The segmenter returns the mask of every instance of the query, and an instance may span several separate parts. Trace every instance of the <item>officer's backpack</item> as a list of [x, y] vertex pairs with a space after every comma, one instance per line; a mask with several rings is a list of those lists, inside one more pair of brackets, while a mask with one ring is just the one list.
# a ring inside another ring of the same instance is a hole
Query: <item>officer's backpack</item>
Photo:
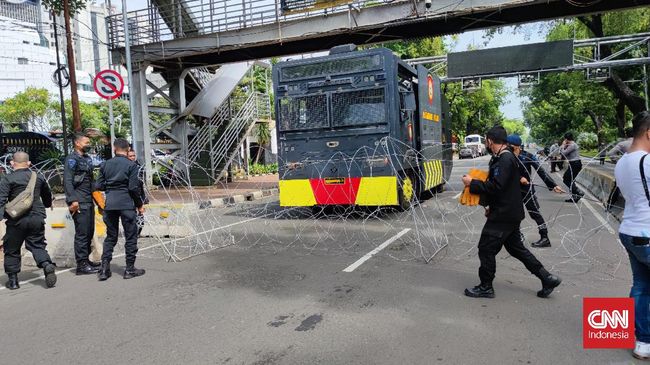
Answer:
[[20, 193], [12, 200], [6, 204], [5, 209], [6, 213], [13, 219], [19, 218], [28, 212], [32, 207], [34, 196], [34, 190], [37, 178], [37, 174], [35, 172], [31, 172], [31, 176], [28, 184], [24, 191]]

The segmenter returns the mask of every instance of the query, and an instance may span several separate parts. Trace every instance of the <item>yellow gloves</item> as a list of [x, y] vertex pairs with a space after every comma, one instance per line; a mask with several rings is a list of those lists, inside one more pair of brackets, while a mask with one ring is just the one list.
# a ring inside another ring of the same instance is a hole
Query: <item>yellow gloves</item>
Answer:
[[[469, 186], [466, 186], [463, 191], [460, 197], [460, 205], [474, 206], [479, 205], [480, 195], [476, 194], [471, 194], [469, 190]], [[477, 169], [470, 169], [467, 175], [474, 179], [482, 181], [486, 181], [488, 177], [488, 171], [481, 170]]]

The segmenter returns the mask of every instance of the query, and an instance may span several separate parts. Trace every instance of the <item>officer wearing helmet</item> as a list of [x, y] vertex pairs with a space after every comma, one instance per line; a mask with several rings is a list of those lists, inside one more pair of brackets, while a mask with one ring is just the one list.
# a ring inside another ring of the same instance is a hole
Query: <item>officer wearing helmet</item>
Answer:
[[532, 170], [536, 171], [537, 174], [542, 180], [549, 190], [559, 193], [564, 192], [546, 172], [541, 166], [536, 157], [522, 148], [522, 141], [519, 135], [513, 134], [507, 137], [507, 142], [519, 162], [518, 168], [520, 176], [520, 189], [523, 202], [530, 217], [537, 223], [540, 236], [539, 240], [530, 245], [535, 248], [550, 247], [551, 243], [548, 237], [548, 229], [541, 213], [534, 186], [532, 182]]

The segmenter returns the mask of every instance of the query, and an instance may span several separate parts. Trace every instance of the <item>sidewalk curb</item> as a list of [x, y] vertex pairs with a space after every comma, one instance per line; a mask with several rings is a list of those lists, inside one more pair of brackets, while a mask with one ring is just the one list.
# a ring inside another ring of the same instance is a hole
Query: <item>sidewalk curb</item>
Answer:
[[217, 208], [226, 206], [230, 206], [248, 201], [253, 201], [263, 199], [263, 198], [279, 194], [279, 188], [272, 188], [270, 189], [259, 190], [243, 194], [239, 194], [225, 197], [221, 198], [217, 198], [199, 202], [199, 209], [204, 209]]

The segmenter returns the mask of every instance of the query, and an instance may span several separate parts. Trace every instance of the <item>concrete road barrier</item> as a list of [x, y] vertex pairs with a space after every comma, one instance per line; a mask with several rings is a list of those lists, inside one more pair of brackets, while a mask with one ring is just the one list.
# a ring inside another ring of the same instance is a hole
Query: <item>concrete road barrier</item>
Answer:
[[614, 217], [620, 221], [625, 203], [622, 195], [618, 193], [613, 169], [609, 166], [605, 167], [598, 165], [592, 166], [585, 166], [577, 177], [576, 181], [598, 199], [603, 205]]
[[[151, 204], [146, 206], [145, 223], [141, 233], [141, 237], [153, 237], [162, 239], [169, 238], [179, 238], [188, 237], [197, 234], [191, 221], [198, 210], [223, 207], [248, 201], [258, 200], [264, 197], [278, 194], [278, 188], [251, 192], [245, 195], [238, 195], [222, 198], [217, 198], [196, 203], [174, 204]], [[76, 266], [74, 254], [74, 222], [66, 206], [47, 210], [45, 234], [48, 252], [58, 267], [72, 267]], [[95, 234], [92, 244], [91, 260], [97, 262], [101, 261], [101, 255], [103, 251], [103, 242], [106, 236], [106, 227], [100, 214], [96, 210], [95, 223]], [[23, 249], [23, 264], [27, 266], [36, 266], [30, 253]], [[4, 235], [6, 228], [4, 224], [0, 224], [0, 237]], [[123, 233], [120, 228], [118, 247], [123, 241]]]
[[[170, 204], [168, 205], [149, 205], [145, 214], [145, 223], [141, 236], [146, 237], [174, 238], [187, 237], [196, 233], [192, 230], [192, 225], [187, 222], [190, 211], [197, 211], [196, 204]], [[67, 208], [62, 207], [47, 211], [47, 215], [45, 231], [48, 252], [58, 267], [72, 267], [76, 266], [74, 254], [74, 222]], [[106, 227], [100, 214], [96, 210], [95, 221], [95, 234], [92, 244], [91, 260], [97, 262], [101, 261], [101, 255], [103, 251], [103, 242], [106, 236]], [[27, 266], [36, 266], [31, 254], [23, 249], [23, 264]], [[123, 233], [120, 226], [119, 240], [118, 245], [123, 245]], [[4, 235], [6, 228], [5, 224], [0, 224], [0, 234]]]
[[[76, 266], [74, 254], [74, 222], [67, 208], [62, 207], [51, 210], [47, 209], [47, 215], [45, 229], [45, 234], [48, 252], [58, 267], [72, 267]], [[95, 220], [95, 235], [93, 239], [90, 259], [97, 262], [101, 261], [102, 248], [102, 244], [106, 234], [106, 229], [101, 216], [96, 211]], [[23, 248], [23, 264], [27, 266], [37, 266], [34, 261], [32, 255]], [[2, 223], [1, 228], [3, 235], [6, 228]]]

